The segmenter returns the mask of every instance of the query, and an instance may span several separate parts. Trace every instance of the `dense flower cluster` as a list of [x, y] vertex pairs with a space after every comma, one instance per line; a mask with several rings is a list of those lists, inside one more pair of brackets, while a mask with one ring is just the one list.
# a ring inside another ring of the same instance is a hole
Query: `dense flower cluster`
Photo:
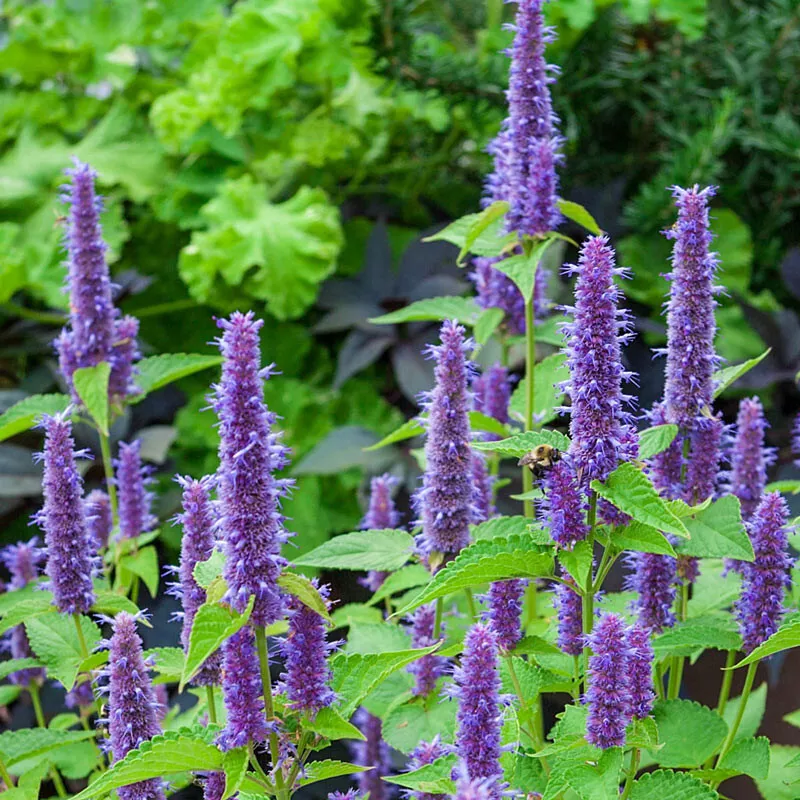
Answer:
[[[407, 670], [415, 677], [415, 684], [411, 691], [416, 695], [427, 696], [435, 689], [436, 683], [445, 672], [447, 665], [447, 659], [437, 655], [431, 654], [420, 658], [410, 664]], [[412, 647], [416, 649], [429, 647], [444, 639], [444, 625], [440, 626], [439, 638], [434, 637], [436, 609], [435, 604], [429, 604], [418, 607], [410, 618], [412, 641]]]
[[528, 582], [523, 579], [512, 579], [512, 580], [493, 582], [490, 587], [488, 596], [489, 602], [489, 612], [488, 617], [490, 625], [497, 637], [498, 644], [504, 651], [512, 650], [522, 638], [522, 629], [521, 618], [524, 594]]
[[[447, 755], [452, 751], [451, 747], [442, 743], [437, 735], [429, 742], [421, 741], [409, 757], [408, 767], [409, 771], [416, 770], [428, 765], [432, 764], [438, 759]], [[447, 795], [443, 794], [437, 794], [420, 791], [414, 791], [408, 795], [415, 800], [446, 800]]]
[[676, 620], [673, 608], [676, 596], [677, 562], [674, 557], [657, 554], [636, 552], [629, 555], [626, 560], [632, 569], [626, 578], [625, 589], [637, 593], [636, 605], [639, 624], [651, 631], [660, 632], [666, 627], [674, 626]]
[[767, 480], [767, 468], [775, 461], [775, 450], [765, 446], [765, 433], [768, 425], [764, 417], [763, 405], [758, 397], [741, 399], [736, 424], [736, 431], [731, 460], [731, 479], [730, 490], [740, 501], [743, 519], [747, 520], [752, 516], [762, 497]]
[[[393, 492], [398, 483], [398, 479], [387, 473], [372, 478], [370, 484], [370, 492], [368, 509], [361, 523], [361, 528], [367, 530], [395, 529], [399, 525], [400, 515], [396, 509], [393, 497]], [[373, 592], [377, 591], [387, 577], [387, 573], [373, 570], [369, 572], [366, 578], [362, 581], [365, 586]]]
[[656, 695], [654, 689], [653, 674], [654, 651], [651, 643], [649, 630], [638, 625], [628, 628], [626, 640], [628, 652], [628, 663], [627, 668], [629, 688], [629, 715], [635, 719], [643, 719], [650, 715]]
[[568, 549], [573, 547], [576, 543], [585, 539], [589, 533], [589, 527], [586, 520], [586, 501], [579, 488], [577, 478], [571, 460], [565, 457], [552, 465], [545, 477], [545, 495], [540, 507], [540, 515], [555, 543], [560, 547]]
[[488, 520], [495, 515], [496, 511], [494, 504], [493, 494], [494, 478], [489, 474], [485, 457], [479, 453], [472, 453], [473, 503], [476, 523]]
[[354, 721], [365, 737], [364, 742], [356, 742], [353, 748], [355, 764], [370, 767], [368, 771], [358, 773], [358, 783], [360, 791], [365, 794], [369, 794], [370, 800], [387, 800], [391, 794], [391, 785], [381, 779], [391, 773], [391, 763], [389, 749], [382, 737], [382, 722], [380, 718], [371, 714], [362, 708], [357, 713]]
[[[507, 368], [497, 362], [486, 369], [472, 381], [473, 403], [474, 409], [504, 424], [509, 423], [509, 407], [511, 392], [511, 385]], [[484, 433], [483, 438], [489, 441], [496, 440], [500, 438], [497, 434]]]
[[568, 655], [577, 656], [581, 654], [583, 649], [582, 630], [582, 600], [575, 588], [576, 584], [573, 578], [561, 569], [561, 579], [565, 582], [555, 584], [555, 594], [554, 603], [558, 616], [558, 645], [561, 650]]
[[107, 493], [101, 490], [95, 489], [87, 494], [84, 501], [84, 511], [88, 534], [95, 550], [99, 552], [107, 547], [113, 526], [113, 519], [110, 499]]
[[151, 512], [153, 493], [147, 488], [152, 482], [149, 468], [141, 461], [141, 442], [137, 440], [130, 443], [120, 442], [118, 456], [115, 462], [115, 482], [118, 494], [120, 536], [124, 539], [133, 539], [153, 529], [157, 523], [157, 519]]

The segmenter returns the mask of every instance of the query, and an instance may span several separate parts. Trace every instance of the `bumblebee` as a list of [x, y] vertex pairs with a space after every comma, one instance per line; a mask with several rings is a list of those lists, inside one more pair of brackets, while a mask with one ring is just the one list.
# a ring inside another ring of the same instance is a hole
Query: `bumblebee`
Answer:
[[537, 446], [519, 459], [518, 466], [527, 466], [536, 478], [540, 478], [557, 462], [561, 459], [561, 452], [552, 446], [546, 444], [542, 444]]

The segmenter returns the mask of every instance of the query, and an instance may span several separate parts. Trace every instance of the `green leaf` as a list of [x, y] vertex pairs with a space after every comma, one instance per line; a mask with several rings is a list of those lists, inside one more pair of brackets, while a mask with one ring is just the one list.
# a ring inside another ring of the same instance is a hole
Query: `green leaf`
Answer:
[[372, 768], [334, 760], [321, 760], [307, 763], [303, 777], [298, 780], [298, 786], [303, 787], [324, 780], [345, 775], [351, 775], [366, 771]]
[[[33, 651], [46, 666], [49, 677], [62, 683], [69, 692], [73, 687], [84, 656], [73, 618], [59, 614], [47, 614], [26, 621], [24, 626]], [[79, 618], [86, 645], [90, 652], [101, 637], [100, 631], [97, 625], [84, 615]]]
[[681, 518], [690, 534], [691, 538], [678, 544], [677, 549], [680, 554], [700, 557], [731, 558], [752, 563], [754, 556], [753, 547], [742, 523], [739, 499], [732, 495], [725, 495], [705, 509], [692, 516]]
[[430, 573], [422, 564], [411, 564], [389, 574], [379, 588], [368, 602], [369, 607], [375, 605], [394, 594], [408, 589], [427, 584], [431, 577]]
[[659, 746], [658, 729], [654, 719], [650, 716], [640, 720], [635, 718], [629, 724], [626, 733], [626, 747], [638, 747], [648, 749], [652, 749]]
[[193, 571], [193, 575], [199, 586], [207, 590], [212, 582], [217, 578], [221, 576], [226, 559], [224, 553], [220, 550], [215, 550], [209, 559], [197, 563]]
[[223, 754], [206, 739], [214, 732], [214, 728], [194, 728], [165, 733], [145, 742], [138, 748], [130, 752], [76, 796], [72, 800], [84, 800], [106, 794], [117, 788], [152, 778], [158, 778], [175, 773], [220, 770], [223, 763]]
[[800, 480], [779, 480], [767, 484], [764, 491], [768, 493], [771, 492], [777, 492], [795, 495], [800, 493]]
[[654, 708], [654, 715], [663, 747], [657, 751], [652, 751], [653, 757], [658, 764], [667, 767], [698, 767], [714, 754], [722, 743], [728, 731], [728, 726], [716, 712], [693, 701], [677, 699], [657, 702]]
[[473, 542], [486, 539], [504, 539], [514, 536], [527, 534], [532, 521], [528, 518], [521, 516], [502, 516], [491, 519], [471, 527], [471, 538]]
[[40, 668], [44, 666], [43, 663], [34, 658], [13, 658], [4, 661], [0, 661], [0, 680], [5, 678], [13, 673], [23, 669], [34, 668]]
[[143, 359], [136, 364], [138, 372], [135, 381], [141, 392], [130, 398], [129, 402], [137, 403], [144, 399], [147, 395], [160, 388], [192, 374], [221, 364], [223, 358], [218, 355], [172, 353], [166, 353]]
[[508, 434], [508, 429], [504, 424], [493, 418], [481, 412], [475, 411], [470, 411], [469, 416], [470, 426], [473, 431], [493, 433], [505, 438]]
[[[760, 728], [766, 709], [768, 685], [765, 681], [750, 693], [743, 715], [735, 736], [734, 741], [747, 738], [754, 737]], [[741, 704], [741, 695], [729, 700], [723, 714], [723, 718], [729, 726], [733, 724]]]
[[6, 767], [10, 767], [19, 762], [83, 740], [94, 738], [96, 734], [94, 731], [68, 731], [33, 728], [8, 731], [0, 734], [0, 759]]
[[452, 742], [454, 737], [457, 705], [452, 699], [448, 699], [428, 704], [421, 698], [416, 698], [411, 702], [397, 706], [390, 710], [383, 721], [382, 734], [385, 741], [393, 748], [409, 755], [421, 741], [431, 741], [437, 734], [443, 742]]
[[565, 773], [566, 781], [576, 793], [581, 800], [618, 800], [623, 757], [622, 748], [614, 747], [603, 752], [596, 764], [581, 764], [567, 769]]
[[793, 648], [800, 645], [800, 622], [795, 622], [782, 627], [768, 639], [756, 648], [747, 656], [736, 664], [734, 668], [746, 666], [754, 662], [778, 652]]
[[75, 389], [87, 411], [104, 435], [108, 435], [109, 417], [109, 408], [108, 387], [111, 368], [108, 362], [103, 361], [92, 367], [86, 367], [75, 370], [72, 378]]
[[95, 613], [100, 613], [113, 616], [120, 611], [126, 611], [134, 615], [139, 612], [139, 607], [128, 598], [116, 592], [106, 589], [101, 589], [95, 588], [95, 602], [91, 610]]
[[140, 578], [146, 586], [151, 596], [155, 598], [157, 594], [160, 575], [156, 548], [152, 546], [147, 546], [131, 554], [123, 556], [120, 561], [122, 567]]
[[185, 662], [185, 656], [182, 648], [176, 647], [159, 647], [150, 649], [145, 652], [145, 656], [154, 660], [154, 670], [159, 676], [157, 683], [166, 683], [179, 682], [183, 673]]
[[[573, 680], [569, 678], [526, 660], [519, 656], [513, 656], [511, 662], [505, 660], [501, 661], [500, 670], [503, 688], [503, 692], [509, 694], [516, 694], [516, 682], [520, 687], [522, 696], [528, 705], [540, 695], [547, 692], [569, 692], [573, 687]], [[516, 681], [511, 678], [510, 666], [513, 666]]]
[[425, 432], [425, 427], [416, 417], [407, 421], [394, 431], [376, 443], [366, 448], [366, 452], [373, 451], [398, 442], [413, 438]]
[[473, 336], [477, 344], [482, 346], [487, 342], [506, 316], [502, 308], [492, 307], [483, 310], [478, 318], [474, 323]]
[[662, 658], [667, 655], [687, 656], [704, 649], [736, 650], [741, 648], [741, 638], [736, 623], [729, 614], [718, 614], [691, 618], [685, 621], [677, 623], [675, 627], [666, 630], [654, 639], [653, 645], [657, 658]]
[[418, 769], [382, 778], [386, 782], [404, 787], [424, 794], [455, 794], [455, 784], [451, 777], [452, 772], [458, 761], [458, 757], [455, 753], [437, 759], [433, 762]]
[[692, 596], [689, 601], [688, 613], [690, 617], [703, 615], [713, 611], [727, 608], [738, 598], [740, 591], [741, 578], [736, 572], [728, 571], [724, 576], [724, 563], [716, 561], [705, 561], [700, 575], [694, 584]]
[[542, 430], [540, 431], [528, 431], [500, 441], [476, 441], [472, 443], [473, 449], [492, 452], [497, 452], [504, 456], [514, 457], [518, 459], [539, 445], [547, 444], [561, 451], [569, 450], [570, 440], [564, 434], [550, 430]]
[[242, 746], [225, 752], [222, 759], [222, 767], [225, 774], [225, 786], [224, 791], [219, 800], [226, 800], [236, 793], [241, 786], [247, 773], [249, 762], [249, 752], [247, 746]]
[[13, 405], [0, 416], [0, 442], [32, 427], [42, 415], [51, 416], [65, 411], [70, 404], [70, 398], [62, 394], [48, 394], [44, 395], [34, 395], [27, 397]]
[[453, 295], [423, 299], [413, 302], [406, 306], [395, 311], [369, 319], [372, 324], [394, 324], [417, 321], [442, 320], [454, 320], [466, 325], [475, 325], [482, 311], [473, 297], [462, 297]]
[[0, 708], [3, 708], [16, 700], [22, 690], [22, 687], [11, 685], [0, 685]]
[[662, 769], [643, 775], [635, 781], [628, 800], [718, 800], [719, 796], [717, 792], [697, 778], [685, 773]]
[[[499, 256], [518, 241], [518, 237], [516, 233], [505, 234], [503, 220], [495, 219], [485, 230], [472, 240], [469, 249], [475, 255], [492, 257]], [[422, 240], [426, 242], [447, 241], [463, 250], [470, 232], [481, 219], [481, 212], [463, 216], [436, 233]]]
[[410, 649], [411, 645], [409, 633], [403, 627], [395, 625], [388, 625], [384, 622], [377, 623], [355, 622], [351, 624], [346, 646], [345, 652], [366, 654], [370, 653], [397, 652]]
[[672, 514], [646, 475], [635, 464], [624, 462], [612, 472], [604, 482], [593, 480], [591, 486], [597, 493], [634, 519], [659, 530], [684, 537], [689, 535], [682, 521]]
[[[675, 550], [665, 536], [657, 529], [635, 520], [627, 525], [606, 529], [606, 539], [614, 546], [616, 550], [623, 551], [627, 550], [675, 556]], [[604, 533], [601, 529], [601, 538]]]
[[321, 708], [313, 720], [307, 719], [303, 721], [303, 730], [310, 730], [330, 740], [353, 739], [362, 741], [366, 738], [360, 730], [341, 716], [335, 709], [329, 707]]
[[381, 610], [364, 604], [354, 603], [350, 603], [334, 610], [331, 616], [333, 620], [335, 628], [343, 628], [357, 622], [372, 623], [380, 623], [384, 619]]
[[429, 585], [394, 616], [403, 616], [421, 605], [464, 588], [470, 588], [486, 583], [513, 578], [526, 578], [547, 577], [552, 574], [553, 558], [551, 549], [536, 545], [530, 536], [515, 536], [508, 539], [496, 539], [479, 541], [462, 550], [457, 557], [436, 573]]
[[[534, 399], [533, 408], [534, 418], [541, 425], [547, 424], [558, 416], [557, 407], [561, 405], [564, 394], [557, 386], [570, 376], [566, 364], [566, 355], [562, 353], [554, 353], [536, 364], [534, 370]], [[527, 390], [527, 378], [523, 378], [513, 392], [510, 402], [509, 409], [513, 416], [524, 423], [525, 419], [525, 397]]]
[[331, 687], [338, 699], [337, 711], [345, 718], [349, 718], [367, 695], [392, 673], [423, 656], [436, 651], [438, 644], [427, 648], [377, 654], [338, 654], [331, 659], [332, 676]]
[[800, 748], [796, 747], [780, 745], [772, 745], [770, 749], [770, 770], [767, 778], [763, 780], [757, 780], [756, 784], [762, 798], [766, 800], [797, 800], [798, 794], [795, 784], [800, 777], [800, 765], [797, 760], [800, 756]]
[[639, 433], [639, 458], [642, 460], [647, 460], [667, 449], [678, 434], [678, 426], [673, 424], [664, 424], [651, 427], [644, 430]]
[[603, 232], [591, 214], [580, 204], [570, 201], [559, 199], [557, 203], [559, 209], [564, 216], [580, 225], [595, 235], [601, 235]]
[[227, 606], [217, 603], [211, 604], [205, 603], [199, 608], [192, 625], [189, 646], [178, 691], [183, 691], [184, 686], [191, 680], [209, 656], [217, 650], [225, 640], [242, 628], [248, 621], [256, 598], [252, 595], [244, 614], [239, 614]]
[[400, 530], [385, 529], [354, 532], [337, 536], [292, 562], [297, 566], [360, 570], [394, 571], [405, 565], [411, 556], [414, 540], [410, 534]]
[[0, 624], [0, 634], [4, 633], [14, 627], [36, 617], [55, 612], [55, 608], [52, 604], [52, 596], [50, 592], [38, 591], [34, 597], [29, 596], [9, 607]]
[[463, 245], [457, 257], [457, 264], [462, 267], [464, 257], [470, 252], [480, 237], [497, 221], [504, 217], [510, 207], [508, 201], [495, 201], [480, 212], [477, 216], [470, 224], [467, 230]]
[[550, 238], [535, 243], [528, 254], [513, 255], [493, 263], [493, 267], [510, 278], [519, 289], [526, 302], [530, 302], [533, 295], [536, 275], [539, 265], [546, 251], [557, 239]]
[[30, 769], [26, 770], [25, 774], [20, 777], [16, 788], [6, 788], [3, 796], [5, 800], [37, 800], [40, 796], [40, 789], [42, 781], [46, 778], [50, 765], [45, 758], [39, 764]]
[[718, 766], [721, 771], [731, 771], [734, 775], [745, 774], [755, 779], [763, 780], [768, 776], [770, 764], [770, 743], [768, 737], [748, 738], [739, 740], [726, 755]]
[[757, 365], [771, 352], [771, 348], [769, 348], [758, 356], [740, 364], [723, 368], [715, 372], [713, 376], [713, 380], [715, 384], [714, 400], [720, 395], [730, 386], [741, 377]]
[[330, 623], [333, 624], [327, 605], [312, 582], [305, 576], [283, 571], [276, 582], [288, 593], [296, 597], [307, 607], [321, 616]]
[[29, 582], [25, 587], [0, 594], [0, 616], [8, 614], [16, 605], [30, 600], [39, 601], [42, 606], [46, 607], [51, 605], [53, 600], [52, 593], [42, 589], [42, 584], [41, 580]]

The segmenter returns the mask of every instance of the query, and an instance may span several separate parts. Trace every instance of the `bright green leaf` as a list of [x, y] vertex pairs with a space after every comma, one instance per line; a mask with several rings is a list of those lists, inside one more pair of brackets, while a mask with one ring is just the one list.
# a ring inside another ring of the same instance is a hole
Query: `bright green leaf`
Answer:
[[[561, 405], [565, 393], [558, 387], [562, 382], [568, 379], [569, 373], [566, 364], [566, 354], [558, 352], [546, 357], [535, 365], [534, 372], [534, 396], [533, 409], [534, 419], [541, 425], [547, 424], [558, 416], [557, 407]], [[509, 410], [516, 419], [524, 422], [527, 385], [527, 378], [523, 377], [514, 391], [510, 401]]]
[[86, 367], [75, 370], [72, 378], [75, 389], [87, 411], [103, 434], [108, 435], [109, 417], [109, 408], [108, 387], [111, 368], [108, 362], [104, 361], [92, 367]]
[[622, 551], [628, 550], [674, 556], [676, 555], [675, 550], [666, 537], [657, 529], [633, 519], [628, 525], [607, 529], [610, 542], [617, 550]]
[[[497, 219], [472, 241], [469, 249], [474, 255], [492, 257], [499, 256], [518, 241], [518, 237], [516, 233], [505, 234], [503, 220]], [[478, 222], [481, 216], [480, 212], [466, 215], [454, 221], [438, 232], [424, 239], [425, 242], [440, 241], [447, 241], [463, 250], [470, 231]]]
[[365, 451], [373, 451], [398, 442], [413, 438], [424, 433], [425, 427], [416, 417], [407, 421], [397, 429], [376, 443], [366, 448]]
[[153, 598], [157, 596], [160, 573], [156, 548], [152, 546], [147, 546], [131, 554], [123, 556], [120, 561], [122, 567], [140, 578], [144, 583]]
[[225, 774], [225, 786], [223, 794], [220, 800], [226, 800], [238, 791], [242, 784], [247, 773], [249, 762], [249, 752], [246, 746], [234, 748], [224, 753], [222, 760], [222, 767]]
[[614, 747], [603, 752], [596, 764], [580, 764], [565, 770], [565, 777], [567, 782], [576, 793], [581, 800], [618, 800], [623, 756], [622, 748]]
[[723, 368], [714, 373], [713, 380], [715, 384], [714, 397], [715, 399], [725, 391], [728, 387], [758, 364], [771, 352], [771, 348], [769, 348], [758, 356], [740, 364]]
[[212, 582], [217, 578], [221, 576], [225, 562], [225, 554], [220, 550], [215, 550], [207, 561], [198, 562], [195, 566], [193, 571], [193, 575], [199, 586], [207, 590]]
[[535, 243], [528, 254], [514, 255], [494, 262], [492, 266], [510, 278], [519, 289], [526, 302], [530, 302], [533, 295], [536, 276], [539, 265], [547, 250], [556, 240], [551, 238]]
[[481, 310], [473, 297], [444, 296], [421, 299], [395, 311], [373, 318], [368, 321], [374, 324], [394, 324], [419, 321], [455, 320], [466, 325], [474, 325], [480, 316]]
[[800, 645], [800, 622], [796, 622], [782, 627], [775, 633], [743, 659], [736, 664], [734, 668], [743, 667], [761, 659], [779, 652], [796, 647]]
[[418, 769], [383, 778], [386, 782], [427, 794], [443, 794], [450, 795], [455, 793], [455, 784], [451, 777], [459, 757], [455, 754], [450, 754], [436, 760]]
[[40, 668], [44, 666], [43, 663], [34, 658], [14, 658], [0, 661], [0, 680], [5, 678], [17, 671], [30, 668]]
[[491, 307], [483, 310], [474, 324], [473, 335], [476, 343], [481, 346], [485, 344], [502, 322], [505, 316], [503, 309], [495, 307]]
[[527, 534], [532, 521], [528, 518], [521, 516], [502, 516], [490, 519], [471, 528], [471, 538], [473, 542], [485, 539], [505, 539], [517, 535]]
[[183, 649], [178, 647], [158, 647], [150, 649], [145, 652], [145, 656], [154, 660], [154, 670], [159, 676], [155, 682], [159, 683], [174, 682], [179, 682], [183, 673], [185, 662], [185, 658]]
[[173, 353], [166, 353], [143, 359], [137, 363], [137, 373], [135, 381], [141, 391], [130, 398], [129, 402], [137, 403], [144, 399], [147, 395], [160, 388], [192, 374], [219, 365], [222, 361], [221, 356], [217, 355]]
[[767, 800], [797, 800], [798, 794], [796, 783], [800, 777], [800, 748], [791, 746], [777, 745], [770, 746], [770, 770], [766, 779], [756, 781], [761, 797]]
[[557, 203], [559, 209], [564, 216], [580, 225], [595, 235], [602, 235], [603, 232], [591, 214], [580, 204], [570, 201], [559, 199]]
[[128, 598], [116, 592], [106, 589], [99, 589], [95, 588], [95, 602], [92, 607], [92, 612], [114, 616], [120, 611], [126, 611], [134, 615], [139, 612], [139, 608]]
[[693, 701], [677, 699], [657, 702], [654, 708], [654, 715], [663, 747], [652, 754], [657, 763], [666, 767], [698, 767], [714, 754], [722, 743], [728, 731], [728, 726], [716, 712]]
[[639, 458], [642, 460], [647, 460], [667, 449], [678, 434], [678, 426], [671, 424], [663, 424], [651, 427], [644, 430], [639, 433]]
[[405, 565], [411, 555], [414, 541], [412, 535], [400, 530], [385, 529], [354, 532], [337, 536], [292, 562], [298, 566], [359, 570], [379, 570], [391, 572]]
[[[49, 677], [62, 683], [68, 691], [73, 687], [81, 664], [84, 659], [83, 651], [73, 619], [69, 616], [58, 614], [47, 614], [25, 621], [26, 632], [33, 651], [46, 666]], [[87, 617], [79, 616], [80, 623], [86, 645], [90, 652], [101, 637], [99, 627]]]
[[382, 734], [385, 741], [392, 747], [406, 754], [411, 753], [421, 741], [431, 741], [437, 734], [444, 743], [452, 742], [454, 737], [457, 705], [454, 700], [448, 699], [429, 704], [424, 702], [422, 698], [417, 698], [411, 702], [397, 706], [390, 710], [383, 721]]
[[462, 248], [457, 257], [457, 262], [461, 267], [464, 258], [473, 248], [475, 244], [479, 239], [493, 224], [504, 217], [510, 207], [508, 201], [495, 201], [481, 211], [468, 227]]
[[662, 769], [645, 774], [636, 780], [630, 795], [630, 800], [719, 800], [719, 795], [712, 788], [698, 779], [686, 773]]
[[726, 495], [712, 503], [709, 507], [690, 517], [683, 517], [682, 521], [692, 537], [687, 541], [680, 542], [677, 548], [680, 554], [701, 557], [730, 558], [750, 562], [754, 559], [753, 547], [742, 523], [739, 499], [732, 495]]
[[65, 411], [70, 403], [70, 398], [62, 394], [49, 394], [45, 395], [33, 395], [25, 398], [12, 406], [0, 416], [0, 442], [32, 427], [42, 415], [54, 415]]
[[686, 656], [703, 649], [736, 650], [741, 648], [741, 637], [734, 619], [728, 614], [717, 614], [691, 618], [668, 629], [654, 639], [653, 646], [658, 658], [670, 655]]
[[95, 737], [96, 733], [92, 731], [68, 731], [34, 728], [9, 731], [0, 734], [0, 760], [9, 768], [16, 763], [74, 743]]
[[303, 776], [298, 781], [298, 786], [303, 787], [326, 779], [347, 775], [352, 775], [369, 770], [371, 768], [334, 760], [323, 760], [309, 762], [306, 767]]
[[519, 459], [531, 450], [542, 444], [547, 444], [561, 451], [565, 451], [569, 449], [570, 440], [564, 434], [550, 430], [542, 430], [540, 431], [528, 431], [500, 441], [476, 441], [472, 443], [473, 448], [482, 451], [497, 452], [503, 455]]
[[469, 416], [470, 426], [473, 431], [478, 432], [488, 432], [503, 437], [508, 436], [508, 430], [505, 425], [494, 418], [478, 411], [470, 411]]
[[277, 583], [288, 593], [298, 598], [305, 606], [318, 614], [332, 624], [332, 620], [326, 603], [320, 595], [318, 590], [306, 576], [284, 571], [279, 577]]
[[363, 733], [355, 726], [342, 717], [335, 709], [329, 707], [321, 708], [313, 720], [306, 719], [303, 724], [303, 728], [331, 740], [349, 739], [354, 740], [365, 740]]

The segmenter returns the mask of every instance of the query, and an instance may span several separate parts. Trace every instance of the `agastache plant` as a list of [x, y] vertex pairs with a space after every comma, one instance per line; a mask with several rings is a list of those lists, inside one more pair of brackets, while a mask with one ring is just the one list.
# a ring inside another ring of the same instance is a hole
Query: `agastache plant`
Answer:
[[[361, 523], [361, 528], [367, 530], [395, 529], [399, 524], [401, 516], [396, 509], [393, 494], [395, 488], [399, 482], [397, 478], [386, 473], [380, 476], [373, 477], [370, 482], [370, 491], [368, 509]], [[369, 589], [374, 592], [378, 590], [385, 580], [388, 573], [380, 571], [371, 570], [362, 582]]]
[[557, 642], [560, 649], [568, 655], [579, 656], [583, 652], [582, 623], [582, 601], [573, 578], [561, 569], [561, 581], [555, 585], [554, 605], [557, 612], [558, 628], [558, 635]]
[[84, 501], [84, 511], [88, 534], [94, 545], [95, 550], [99, 552], [105, 549], [108, 545], [113, 526], [113, 516], [109, 496], [105, 491], [95, 489], [88, 493]]
[[[505, 425], [509, 422], [509, 407], [511, 392], [511, 384], [507, 368], [496, 362], [484, 371], [473, 380], [471, 388], [473, 393], [473, 409], [482, 413]], [[500, 438], [497, 434], [489, 433], [483, 433], [483, 438], [489, 441], [496, 440]]]
[[356, 764], [371, 768], [367, 771], [358, 773], [357, 777], [359, 789], [363, 794], [369, 794], [370, 800], [387, 800], [393, 794], [391, 785], [382, 780], [386, 776], [390, 775], [392, 770], [389, 748], [382, 736], [382, 722], [380, 718], [369, 713], [366, 709], [362, 708], [356, 714], [354, 720], [366, 740], [353, 743], [354, 760]]
[[[410, 755], [408, 766], [410, 772], [432, 764], [438, 759], [447, 755], [453, 750], [450, 746], [442, 743], [438, 735], [429, 742], [422, 741]], [[408, 795], [416, 800], [446, 800], [447, 795], [420, 791], [415, 791]]]
[[157, 523], [157, 519], [153, 514], [151, 509], [154, 496], [149, 487], [152, 483], [149, 468], [141, 461], [141, 442], [137, 440], [129, 443], [120, 442], [118, 456], [115, 462], [115, 483], [118, 495], [120, 535], [122, 539], [133, 539], [153, 529]]
[[730, 490], [740, 501], [743, 519], [747, 520], [751, 517], [761, 500], [767, 480], [767, 468], [774, 462], [776, 454], [773, 448], [768, 448], [765, 443], [765, 433], [768, 426], [764, 416], [763, 407], [758, 397], [741, 399], [736, 424], [736, 431], [731, 458], [731, 467]]
[[[447, 665], [447, 659], [432, 653], [421, 657], [409, 665], [408, 670], [416, 679], [412, 691], [413, 695], [428, 696], [433, 692], [437, 682], [445, 672]], [[416, 649], [429, 647], [442, 640], [444, 633], [444, 626], [440, 625], [439, 637], [435, 636], [435, 625], [436, 609], [434, 604], [427, 604], [416, 609], [410, 619], [411, 626], [412, 647]]]

